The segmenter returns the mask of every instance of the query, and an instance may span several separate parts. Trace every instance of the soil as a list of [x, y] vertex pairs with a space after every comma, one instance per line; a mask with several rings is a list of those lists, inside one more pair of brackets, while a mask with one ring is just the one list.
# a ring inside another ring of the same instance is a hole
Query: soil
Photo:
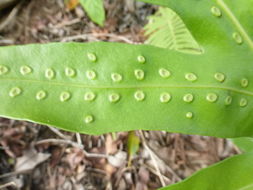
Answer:
[[[209, 137], [177, 134], [173, 134], [161, 131], [136, 131], [135, 133], [140, 140], [140, 146], [136, 154], [129, 157], [128, 142], [129, 133], [125, 132], [93, 136], [65, 132], [52, 127], [38, 125], [31, 123], [0, 118], [0, 188], [7, 189], [66, 190], [111, 190], [150, 190], [181, 181], [195, 172], [214, 163], [224, 159], [239, 152], [235, 146], [228, 140]], [[0, 46], [21, 44], [76, 41], [80, 42], [97, 41], [114, 41], [126, 43], [144, 43], [143, 27], [147, 21], [147, 17], [156, 11], [157, 7], [142, 3], [137, 3], [131, 0], [105, 0], [105, 7], [107, 15], [105, 26], [101, 28], [90, 21], [81, 7], [79, 6], [72, 10], [67, 10], [63, 0], [24, 0], [13, 6], [1, 12], [0, 27]], [[9, 16], [15, 9], [15, 14]]]

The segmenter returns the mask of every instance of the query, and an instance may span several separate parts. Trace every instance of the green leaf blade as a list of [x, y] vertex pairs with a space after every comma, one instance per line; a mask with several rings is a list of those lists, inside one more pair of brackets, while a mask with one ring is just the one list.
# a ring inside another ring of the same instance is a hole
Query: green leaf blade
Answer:
[[253, 138], [248, 137], [244, 137], [242, 138], [237, 138], [231, 139], [234, 144], [244, 152], [249, 152], [253, 151]]
[[[249, 21], [249, 18], [252, 17], [252, 10], [248, 7], [252, 7], [252, 0], [246, 1], [236, 1], [214, 0], [210, 1], [206, 0], [189, 0], [191, 1], [184, 0], [180, 1], [170, 0], [171, 1], [163, 0], [141, 0], [141, 1], [153, 4], [157, 4], [163, 6], [171, 8], [174, 11], [180, 16], [196, 40], [202, 47], [204, 46], [206, 52], [213, 51], [217, 51], [221, 47], [231, 51], [237, 42], [230, 41], [235, 33], [243, 37], [243, 43], [248, 46], [247, 49], [252, 51], [253, 47], [253, 43], [251, 37], [253, 36], [252, 29], [252, 22]], [[212, 12], [214, 8], [220, 11], [220, 16]], [[194, 11], [192, 11], [192, 6], [194, 6]]]
[[103, 2], [103, 0], [80, 0], [80, 3], [83, 7], [92, 21], [98, 24], [99, 26], [103, 26], [104, 24], [105, 16], [105, 12]]
[[192, 176], [185, 180], [176, 184], [166, 187], [159, 189], [162, 190], [204, 190], [202, 189], [209, 190], [222, 190], [226, 189], [233, 190], [249, 190], [253, 189], [253, 181], [252, 183], [253, 175], [253, 164], [252, 166], [253, 152], [232, 157], [212, 166], [201, 170]]
[[[251, 55], [241, 53], [238, 57], [233, 57], [222, 54], [211, 57], [204, 54], [199, 56], [184, 54], [144, 45], [132, 45], [100, 42], [86, 44], [76, 43], [36, 45], [5, 47], [0, 48], [1, 65], [8, 67], [9, 71], [0, 76], [1, 89], [0, 98], [1, 103], [0, 110], [0, 115], [5, 117], [32, 121], [58, 127], [65, 130], [89, 134], [101, 134], [110, 132], [135, 130], [139, 129], [148, 130], [161, 130], [191, 134], [196, 134], [221, 137], [230, 137], [253, 136], [252, 122], [253, 90], [252, 82], [246, 89], [240, 86], [241, 77], [252, 78], [251, 66], [245, 60], [251, 60]], [[226, 77], [224, 82], [217, 81], [214, 76], [217, 71], [224, 73]], [[21, 75], [20, 68], [25, 65], [29, 66], [33, 71], [26, 75]], [[18, 96], [10, 97], [9, 92], [16, 87], [20, 88], [22, 92]], [[40, 100], [36, 99], [37, 93], [44, 90], [47, 94], [45, 99]], [[85, 101], [85, 93], [94, 93], [96, 97], [91, 101]], [[190, 81], [184, 78], [193, 72], [197, 77], [196, 81]], [[217, 99], [211, 103], [206, 96], [215, 92]], [[97, 74], [94, 80], [87, 78], [87, 72], [93, 71]], [[188, 94], [192, 94], [194, 98], [192, 102], [186, 102], [183, 97]], [[121, 74], [122, 80], [117, 82], [112, 79], [112, 74]], [[44, 74], [50, 68], [54, 70], [55, 74], [54, 78], [49, 79], [50, 73]], [[228, 95], [234, 99], [229, 106], [224, 103]], [[66, 76], [66, 68], [73, 68], [76, 75], [72, 76], [70, 70]], [[247, 99], [246, 105], [240, 106], [241, 99]], [[144, 78], [140, 81], [141, 72], [135, 72], [140, 69], [144, 74]], [[243, 62], [246, 64], [238, 70], [238, 64]], [[119, 94], [119, 99], [115, 101], [115, 94]], [[142, 98], [140, 91], [144, 93], [144, 98]], [[160, 69], [169, 70], [169, 75], [165, 71]], [[91, 56], [94, 54], [96, 59]]]

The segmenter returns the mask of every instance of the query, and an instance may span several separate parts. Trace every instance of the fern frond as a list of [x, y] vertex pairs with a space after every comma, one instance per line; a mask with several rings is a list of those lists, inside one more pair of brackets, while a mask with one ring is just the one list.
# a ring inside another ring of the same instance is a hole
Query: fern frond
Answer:
[[149, 17], [149, 22], [144, 28], [145, 32], [145, 36], [148, 36], [146, 43], [156, 46], [186, 53], [196, 54], [200, 54], [204, 52], [202, 50], [201, 48], [192, 35], [182, 20], [175, 12], [168, 8], [165, 8], [161, 7], [155, 14]]

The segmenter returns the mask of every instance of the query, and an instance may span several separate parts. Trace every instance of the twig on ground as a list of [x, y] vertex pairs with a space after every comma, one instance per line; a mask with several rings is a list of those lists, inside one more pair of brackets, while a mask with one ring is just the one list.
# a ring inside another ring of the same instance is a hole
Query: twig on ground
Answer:
[[66, 140], [70, 140], [72, 138], [68, 136], [67, 136], [62, 133], [57, 129], [53, 127], [50, 127], [49, 125], [49, 129], [61, 138]]
[[79, 144], [70, 140], [56, 139], [46, 139], [44, 140], [38, 141], [37, 140], [36, 145], [44, 144], [45, 143], [62, 144], [67, 144], [73, 146], [73, 147], [81, 149], [85, 155], [87, 157], [104, 158], [108, 159], [108, 156], [104, 154], [88, 153], [88, 152], [84, 150], [84, 146], [81, 144]]
[[79, 133], [76, 133], [76, 139], [78, 144], [81, 145], [82, 145], [82, 142], [81, 137]]
[[82, 149], [83, 147], [84, 146], [80, 145], [77, 143], [70, 140], [64, 139], [65, 140], [61, 139], [46, 139], [38, 141], [37, 140], [36, 145], [38, 145], [47, 143], [60, 144], [65, 144], [70, 145], [74, 147]]
[[103, 169], [93, 168], [86, 168], [87, 171], [99, 173], [105, 175], [107, 175], [106, 171], [102, 170]]
[[9, 177], [21, 174], [27, 173], [33, 170], [30, 169], [28, 170], [16, 171], [8, 173], [7, 173], [0, 175], [0, 179]]
[[13, 8], [9, 15], [7, 17], [1, 24], [0, 22], [0, 31], [4, 29], [7, 25], [11, 23], [11, 22], [16, 16], [19, 11], [19, 10], [21, 6], [24, 2], [25, 1], [21, 1], [17, 6]]
[[152, 160], [154, 164], [154, 166], [157, 172], [157, 176], [158, 176], [163, 187], [167, 185], [166, 184], [164, 180], [160, 170], [158, 166], [157, 160], [155, 156], [155, 152], [154, 154], [153, 151], [149, 148], [147, 144], [144, 136], [142, 131], [140, 130], [139, 129], [140, 138], [141, 136], [142, 143], [144, 147], [149, 153]]
[[9, 150], [9, 147], [6, 147], [0, 146], [0, 150]]
[[12, 186], [13, 187], [17, 187], [17, 184], [14, 182], [8, 182], [8, 183], [1, 185], [0, 184], [0, 189], [6, 188]]
[[97, 37], [107, 37], [112, 38], [118, 41], [120, 40], [130, 44], [136, 44], [136, 42], [134, 42], [123, 36], [121, 36], [113, 34], [103, 33], [105, 34], [101, 33], [90, 33], [88, 34], [84, 34], [72, 36], [65, 37], [60, 40], [62, 42], [66, 42], [80, 39], [85, 40], [89, 39], [90, 38], [94, 39], [94, 40], [98, 41]]
[[[156, 170], [153, 169], [153, 168], [146, 164], [143, 165], [151, 172], [156, 175], [159, 175]], [[162, 174], [161, 174], [163, 178], [168, 182], [166, 183], [171, 183], [171, 179], [170, 179], [164, 175]]]
[[[159, 180], [163, 179], [162, 176], [161, 172], [160, 171], [158, 166], [158, 162], [162, 164], [164, 166], [165, 166], [168, 171], [174, 176], [177, 181], [181, 181], [182, 179], [177, 175], [173, 169], [166, 164], [165, 165], [164, 161], [159, 158], [148, 145], [145, 139], [144, 135], [142, 131], [139, 131], [140, 137], [141, 137], [144, 148], [146, 148], [150, 155], [152, 160], [153, 160], [153, 161], [155, 168], [157, 171], [159, 175], [157, 176], [161, 179]], [[161, 180], [162, 185], [164, 186], [166, 185], [163, 185], [164, 181], [163, 180], [163, 184]]]
[[53, 26], [53, 28], [61, 29], [62, 28], [65, 26], [68, 26], [79, 23], [80, 22], [81, 22], [80, 18], [77, 18], [73, 19], [69, 21], [65, 21], [57, 24], [58, 25]]

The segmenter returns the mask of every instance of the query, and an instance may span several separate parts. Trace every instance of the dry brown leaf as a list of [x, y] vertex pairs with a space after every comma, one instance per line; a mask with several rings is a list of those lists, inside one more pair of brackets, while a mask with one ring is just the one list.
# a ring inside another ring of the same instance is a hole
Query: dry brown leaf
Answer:
[[38, 152], [34, 149], [31, 148], [30, 150], [24, 152], [23, 156], [18, 158], [15, 166], [15, 171], [17, 172], [27, 170], [31, 170], [33, 169], [38, 165], [43, 162], [47, 160], [51, 155], [47, 153], [42, 153]]
[[106, 135], [106, 139], [105, 144], [106, 154], [115, 154], [118, 150], [116, 142], [114, 141], [111, 134], [107, 134], [109, 135]]
[[77, 148], [71, 148], [66, 152], [68, 152], [65, 158], [65, 162], [69, 165], [71, 169], [75, 169], [84, 159], [85, 157], [84, 153], [81, 149]]
[[79, 3], [79, 0], [66, 0], [65, 3], [66, 6], [68, 10], [72, 10], [76, 8], [76, 7]]
[[108, 161], [112, 166], [117, 167], [118, 167], [118, 168], [123, 166], [125, 165], [127, 161], [126, 162], [127, 158], [127, 153], [123, 151], [118, 151], [114, 156], [110, 156], [108, 157]]

